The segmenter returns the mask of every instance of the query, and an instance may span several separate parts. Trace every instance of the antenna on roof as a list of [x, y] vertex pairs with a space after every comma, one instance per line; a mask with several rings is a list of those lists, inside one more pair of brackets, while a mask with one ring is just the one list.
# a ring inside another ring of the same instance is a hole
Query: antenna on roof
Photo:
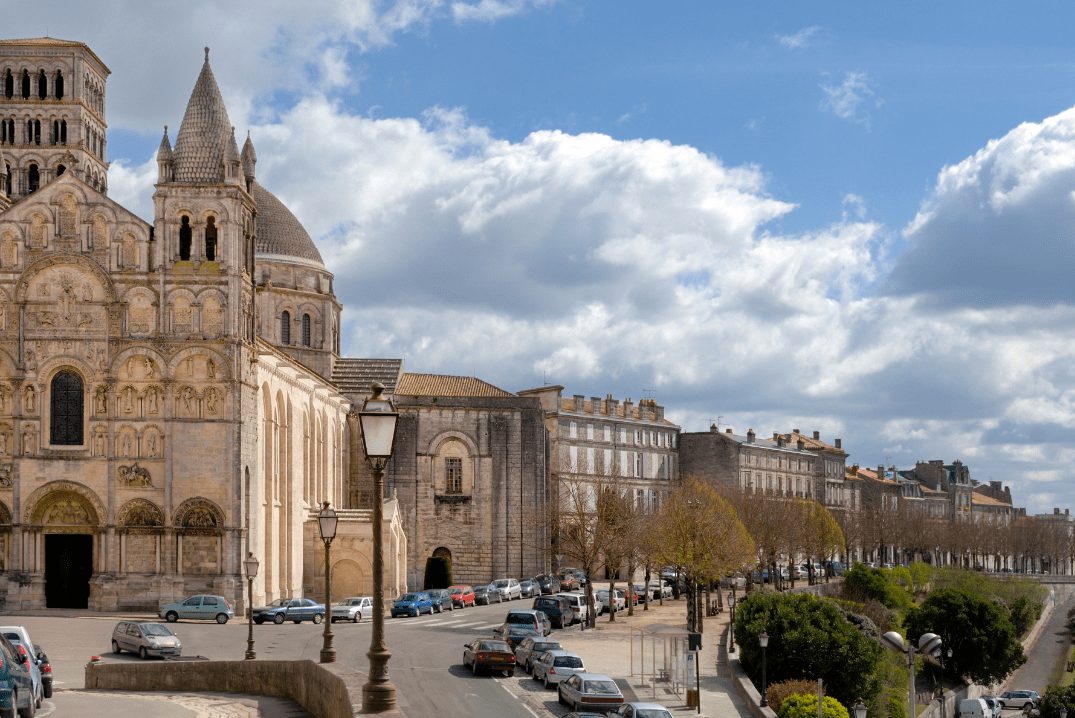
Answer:
[[649, 399], [655, 399], [656, 390], [651, 388], [643, 388], [643, 394], [644, 398]]
[[721, 420], [723, 417], [722, 415], [718, 415], [715, 420], [711, 420], [711, 424], [715, 425], [715, 427], [719, 430], [721, 424]]

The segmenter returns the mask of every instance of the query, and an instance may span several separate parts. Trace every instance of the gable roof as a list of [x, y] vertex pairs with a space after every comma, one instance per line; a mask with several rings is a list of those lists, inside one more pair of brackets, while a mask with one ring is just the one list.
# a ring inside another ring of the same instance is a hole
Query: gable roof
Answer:
[[402, 359], [387, 359], [342, 357], [334, 363], [331, 379], [343, 394], [350, 396], [372, 394], [371, 386], [375, 381], [385, 386], [387, 393], [394, 394], [402, 371]]
[[20, 198], [5, 210], [0, 211], [0, 221], [24, 208], [37, 204], [48, 204], [53, 195], [60, 193], [65, 189], [65, 185], [73, 185], [82, 193], [88, 196], [92, 196], [95, 202], [105, 204], [117, 214], [124, 216], [127, 220], [140, 223], [147, 231], [153, 226], [122, 205], [78, 178], [73, 171], [68, 171], [44, 185], [34, 192]]
[[432, 374], [404, 373], [396, 389], [395, 394], [415, 396], [470, 397], [510, 397], [516, 395], [479, 379], [472, 377]]

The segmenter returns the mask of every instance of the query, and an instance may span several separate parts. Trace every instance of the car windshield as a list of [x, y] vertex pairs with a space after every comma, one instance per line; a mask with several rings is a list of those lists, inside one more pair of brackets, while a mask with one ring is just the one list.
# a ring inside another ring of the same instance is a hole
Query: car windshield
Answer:
[[362, 599], [360, 598], [353, 598], [344, 601], [339, 605], [348, 605], [350, 606], [361, 605]]
[[559, 650], [562, 646], [557, 642], [535, 642], [533, 645], [533, 649], [534, 653], [552, 650]]
[[640, 709], [635, 712], [635, 716], [638, 718], [672, 718], [672, 714], [667, 711], [662, 709]]
[[492, 584], [499, 588], [506, 587], [508, 586], [508, 581], [506, 580], [498, 580], [496, 581]]
[[283, 599], [278, 599], [274, 601], [270, 604], [270, 607], [286, 607], [289, 603], [291, 599], [281, 598]]
[[535, 604], [534, 604], [536, 608], [544, 609], [549, 608], [556, 608], [560, 605], [559, 602], [553, 599], [546, 598], [536, 599]]
[[559, 656], [554, 659], [553, 665], [557, 667], [582, 668], [583, 664], [580, 658], [576, 656]]
[[585, 682], [584, 691], [591, 694], [606, 695], [619, 695], [620, 691], [614, 682], [610, 680], [593, 680]]
[[451, 594], [454, 595], [462, 594], [463, 592], [461, 588], [454, 588], [452, 589], [451, 590]]
[[527, 636], [540, 635], [538, 631], [532, 626], [509, 624], [507, 628], [508, 632], [512, 635], [519, 636]]
[[411, 602], [419, 600], [418, 594], [409, 593], [402, 596], [400, 600], [402, 602]]
[[164, 625], [157, 623], [149, 623], [147, 624], [140, 624], [140, 627], [145, 636], [173, 636], [172, 632]]
[[509, 613], [505, 621], [510, 624], [520, 624], [532, 626], [535, 622], [535, 617], [531, 614]]
[[479, 650], [484, 651], [495, 651], [510, 652], [509, 646], [504, 641], [482, 641], [479, 646]]

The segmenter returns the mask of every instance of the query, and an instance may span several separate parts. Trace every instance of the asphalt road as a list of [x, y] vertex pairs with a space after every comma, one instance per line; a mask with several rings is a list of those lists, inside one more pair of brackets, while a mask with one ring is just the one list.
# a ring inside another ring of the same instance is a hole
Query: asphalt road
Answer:
[[1027, 658], [1027, 662], [1015, 672], [1005, 684], [1011, 689], [1035, 690], [1044, 695], [1046, 688], [1055, 677], [1056, 668], [1066, 656], [1070, 640], [1066, 625], [1068, 609], [1072, 607], [1074, 587], [1067, 585], [1053, 585], [1056, 605], [1051, 616], [1042, 630], [1036, 643]]

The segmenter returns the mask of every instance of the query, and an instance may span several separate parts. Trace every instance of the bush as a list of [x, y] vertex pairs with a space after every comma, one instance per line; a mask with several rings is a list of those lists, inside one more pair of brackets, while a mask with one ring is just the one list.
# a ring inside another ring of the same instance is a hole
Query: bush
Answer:
[[872, 600], [878, 602], [891, 609], [907, 609], [913, 602], [912, 595], [914, 590], [910, 572], [904, 568], [888, 570], [873, 568], [857, 563], [844, 576], [844, 593], [846, 598], [865, 603]]
[[1075, 714], [1075, 684], [1066, 687], [1052, 686], [1047, 689], [1042, 697], [1039, 707], [1040, 713], [1040, 718], [1059, 718], [1061, 706], [1066, 707], [1069, 715]]
[[427, 589], [446, 588], [452, 584], [452, 573], [451, 560], [445, 557], [434, 556], [427, 558], [423, 589]]
[[766, 699], [769, 706], [773, 711], [779, 713], [781, 705], [789, 696], [797, 694], [808, 695], [816, 691], [816, 681], [801, 679], [792, 679], [770, 684], [766, 692]]
[[1030, 629], [1040, 614], [1041, 610], [1040, 604], [1034, 601], [1029, 597], [1024, 595], [1016, 596], [1009, 606], [1010, 617], [1017, 636], [1024, 636]]
[[[813, 694], [794, 694], [784, 700], [778, 713], [779, 718], [813, 718], [818, 715], [818, 699], [815, 691]], [[822, 718], [850, 718], [847, 710], [841, 703], [831, 696], [824, 696], [822, 703]]]

